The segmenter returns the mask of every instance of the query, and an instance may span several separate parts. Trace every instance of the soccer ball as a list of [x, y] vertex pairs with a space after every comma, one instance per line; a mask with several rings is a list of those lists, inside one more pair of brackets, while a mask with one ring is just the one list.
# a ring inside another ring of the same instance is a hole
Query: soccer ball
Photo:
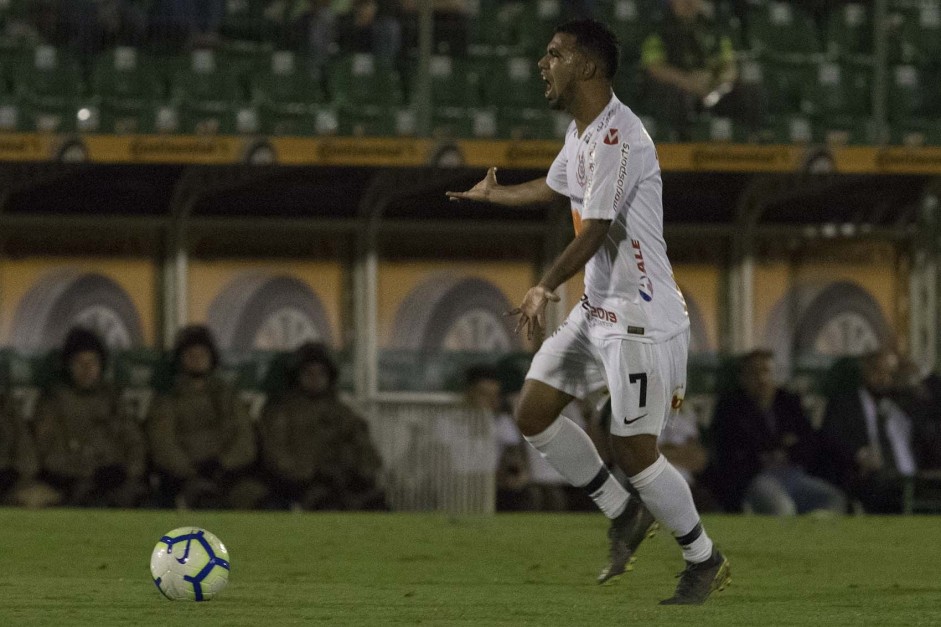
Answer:
[[155, 585], [166, 598], [173, 600], [207, 601], [216, 597], [227, 585], [230, 571], [229, 554], [224, 544], [213, 534], [206, 530], [193, 527], [184, 527], [172, 530], [163, 536], [156, 545], [151, 556], [150, 568]]

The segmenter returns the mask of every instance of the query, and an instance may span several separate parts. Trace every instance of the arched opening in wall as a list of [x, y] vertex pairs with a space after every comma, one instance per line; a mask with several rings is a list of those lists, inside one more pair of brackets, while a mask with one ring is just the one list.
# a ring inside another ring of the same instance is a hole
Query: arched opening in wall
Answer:
[[409, 294], [400, 306], [395, 316], [393, 342], [395, 348], [418, 350], [426, 352], [453, 351], [504, 353], [520, 350], [520, 340], [513, 332], [512, 321], [503, 314], [513, 307], [503, 292], [493, 284], [480, 278], [456, 276], [440, 272], [431, 276]]
[[108, 276], [66, 268], [45, 275], [32, 286], [20, 302], [14, 314], [11, 332], [11, 343], [16, 350], [29, 353], [48, 350], [59, 346], [70, 328], [77, 326], [88, 328], [98, 333], [109, 348], [118, 349], [140, 346], [143, 342], [142, 324], [137, 308], [125, 290]]
[[893, 340], [893, 333], [878, 303], [864, 288], [852, 282], [843, 281], [824, 284], [808, 284], [797, 286], [785, 295], [773, 308], [765, 333], [766, 342], [774, 351], [779, 364], [790, 368], [802, 361], [826, 361], [839, 356], [858, 355], [887, 344]]
[[305, 341], [320, 341], [332, 347], [333, 342], [330, 324], [320, 299], [306, 283], [292, 276], [267, 273], [244, 273], [233, 279], [211, 303], [207, 315], [207, 324], [223, 350], [244, 351], [256, 350], [275, 351], [292, 350]]

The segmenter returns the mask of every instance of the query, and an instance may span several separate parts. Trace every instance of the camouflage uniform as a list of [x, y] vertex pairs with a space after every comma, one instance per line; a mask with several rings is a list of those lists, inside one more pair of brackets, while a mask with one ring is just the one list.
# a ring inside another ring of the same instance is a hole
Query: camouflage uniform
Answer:
[[130, 506], [136, 504], [143, 492], [142, 482], [146, 469], [146, 448], [138, 422], [120, 412], [118, 394], [109, 385], [100, 385], [90, 390], [79, 390], [65, 384], [59, 384], [43, 395], [37, 403], [34, 425], [43, 478], [61, 491], [65, 502], [74, 505], [107, 505]]
[[155, 398], [147, 425], [147, 432], [154, 463], [163, 476], [171, 497], [190, 506], [228, 506], [240, 508], [251, 507], [258, 497], [243, 481], [249, 480], [250, 468], [256, 458], [256, 442], [246, 409], [239, 401], [234, 388], [213, 377], [206, 378], [204, 387], [186, 376], [179, 376], [171, 392]]
[[0, 504], [18, 504], [20, 500], [18, 496], [21, 487], [28, 483], [36, 474], [38, 470], [38, 464], [34, 447], [28, 431], [22, 427], [19, 421], [7, 406], [4, 397], [0, 394]]
[[262, 460], [270, 479], [272, 490], [282, 501], [298, 504], [306, 509], [385, 509], [384, 495], [377, 485], [382, 464], [370, 438], [367, 423], [333, 393], [315, 398], [293, 388], [264, 409], [260, 426]]

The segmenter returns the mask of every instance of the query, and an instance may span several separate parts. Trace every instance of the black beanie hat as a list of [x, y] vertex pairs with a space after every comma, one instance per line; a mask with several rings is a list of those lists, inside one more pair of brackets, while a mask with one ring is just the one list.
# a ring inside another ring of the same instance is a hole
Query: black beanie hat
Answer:
[[336, 383], [338, 376], [338, 368], [331, 357], [325, 344], [318, 342], [307, 342], [296, 348], [292, 356], [290, 370], [290, 381], [296, 384], [299, 373], [303, 366], [309, 363], [319, 363], [324, 365], [327, 369], [331, 387]]
[[62, 361], [67, 367], [69, 362], [76, 354], [87, 351], [93, 351], [98, 354], [103, 368], [105, 364], [108, 356], [107, 350], [103, 342], [95, 332], [86, 328], [80, 327], [73, 327], [67, 334], [64, 340], [62, 348]]
[[179, 367], [182, 354], [188, 347], [199, 345], [204, 346], [209, 349], [212, 357], [212, 367], [215, 368], [219, 362], [219, 356], [215, 341], [209, 328], [204, 325], [190, 325], [180, 329], [177, 335], [173, 350], [173, 362], [175, 366]]

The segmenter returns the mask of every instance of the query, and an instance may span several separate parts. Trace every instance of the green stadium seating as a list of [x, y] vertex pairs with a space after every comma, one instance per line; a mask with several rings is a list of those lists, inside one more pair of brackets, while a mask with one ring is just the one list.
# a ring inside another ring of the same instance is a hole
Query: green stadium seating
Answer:
[[827, 116], [846, 114], [853, 116], [868, 114], [871, 110], [872, 66], [865, 63], [844, 63], [824, 62], [817, 65], [815, 79], [810, 88], [809, 111], [812, 115]]
[[381, 63], [371, 54], [354, 54], [334, 59], [328, 69], [328, 84], [332, 102], [344, 107], [354, 107], [367, 104], [374, 105], [399, 106], [403, 101], [403, 93], [400, 75], [395, 68]]
[[76, 127], [76, 115], [79, 99], [83, 92], [83, 79], [78, 63], [62, 51], [50, 46], [39, 46], [29, 51], [28, 58], [19, 60], [14, 71], [15, 93], [19, 104], [22, 127], [26, 130], [60, 133], [74, 131]]
[[776, 115], [769, 118], [767, 128], [774, 143], [785, 144], [792, 143], [796, 144], [809, 143], [815, 140], [813, 120], [806, 116], [795, 114], [789, 115]]
[[803, 11], [799, 6], [784, 2], [763, 0], [752, 4], [749, 14], [748, 36], [752, 49], [759, 53], [769, 55], [806, 55], [820, 52], [820, 43], [815, 22], [810, 15]]
[[237, 112], [240, 106], [246, 103], [236, 74], [228, 68], [218, 68], [215, 52], [209, 50], [196, 50], [191, 53], [189, 68], [176, 73], [171, 84], [171, 94], [174, 101], [180, 103], [181, 127], [184, 133], [209, 134], [222, 134], [235, 132], [237, 128]]
[[918, 68], [912, 65], [900, 65], [892, 67], [890, 72], [887, 109], [889, 120], [893, 123], [904, 123], [922, 116], [925, 112], [925, 95], [926, 91], [922, 83], [921, 73]]
[[545, 108], [547, 104], [544, 96], [545, 86], [535, 61], [528, 57], [514, 56], [495, 60], [484, 84], [484, 101], [488, 104], [500, 107], [535, 108]]
[[887, 26], [889, 41], [889, 59], [891, 63], [912, 64], [930, 67], [941, 67], [941, 6], [937, 2], [927, 1], [916, 4], [895, 0], [890, 7], [890, 17]]
[[323, 103], [324, 99], [319, 71], [313, 70], [298, 64], [298, 60], [295, 54], [289, 51], [278, 51], [270, 54], [268, 66], [262, 71], [258, 71], [251, 75], [250, 88], [253, 102], [258, 106], [262, 117], [262, 128], [264, 132], [277, 135], [303, 135], [316, 133], [316, 118], [319, 104]]
[[468, 24], [469, 32], [469, 41], [468, 52], [469, 56], [488, 58], [506, 56], [514, 52], [520, 52], [516, 41], [515, 24], [521, 6], [513, 3], [508, 3], [497, 0], [479, 0], [475, 2], [469, 2], [470, 19]]
[[810, 107], [807, 86], [815, 84], [817, 64], [812, 56], [796, 56], [782, 58], [771, 55], [762, 58], [760, 63], [756, 62], [749, 65], [743, 65], [743, 79], [763, 84], [767, 94], [770, 114], [798, 114], [807, 113]]
[[848, 3], [832, 11], [827, 22], [827, 52], [833, 56], [864, 55], [871, 54], [873, 26], [871, 16], [866, 5], [859, 3]]
[[498, 110], [497, 117], [498, 133], [500, 137], [518, 140], [523, 139], [558, 139], [562, 137], [568, 125], [569, 119], [544, 108], [502, 108]]
[[543, 54], [555, 28], [564, 18], [563, 4], [562, 0], [531, 0], [524, 3], [523, 11], [515, 23], [516, 40], [523, 54]]
[[101, 123], [98, 130], [109, 133], [153, 132], [153, 106], [163, 98], [159, 77], [145, 60], [141, 59], [137, 48], [119, 47], [102, 54], [95, 62], [92, 71], [92, 81], [93, 95], [100, 101]]
[[705, 115], [691, 124], [691, 139], [695, 142], [747, 142], [748, 131], [744, 126], [729, 118]]
[[659, 2], [655, 0], [611, 0], [600, 5], [600, 19], [610, 27], [620, 40], [622, 48], [622, 61], [634, 62], [640, 59], [642, 43], [655, 25], [662, 8]]
[[279, 36], [279, 25], [268, 18], [265, 11], [267, 6], [273, 4], [268, 0], [226, 0], [225, 10], [220, 32], [224, 37], [230, 40], [244, 40], [256, 42], [276, 42]]

